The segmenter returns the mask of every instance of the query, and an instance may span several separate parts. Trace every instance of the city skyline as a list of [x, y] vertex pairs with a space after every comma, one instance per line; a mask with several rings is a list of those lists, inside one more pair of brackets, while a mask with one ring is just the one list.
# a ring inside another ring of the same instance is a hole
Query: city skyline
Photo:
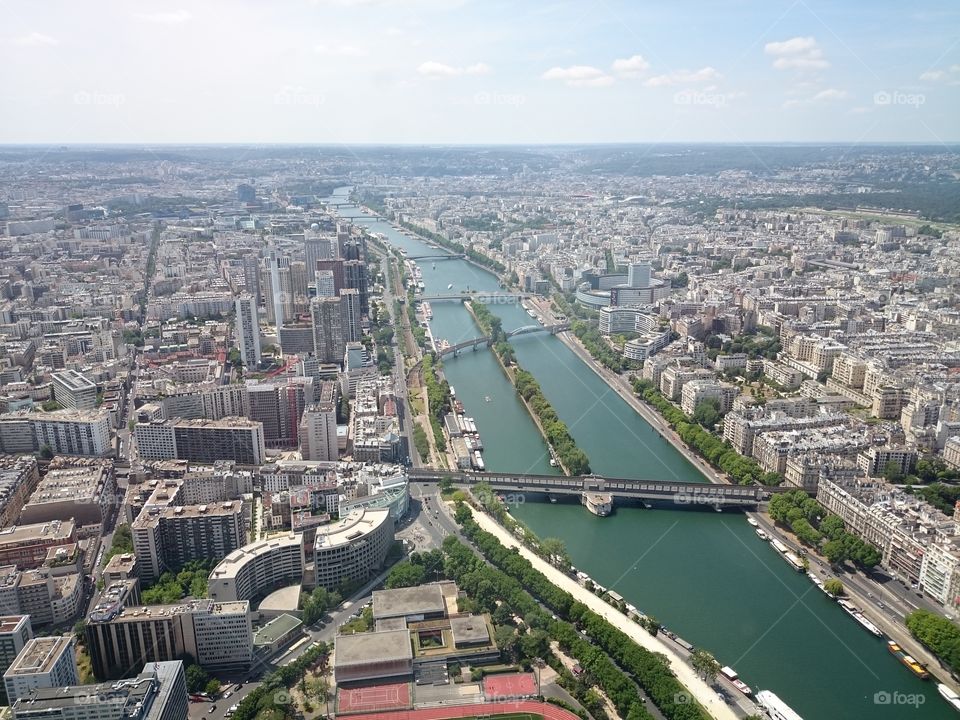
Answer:
[[697, 4], [684, 13], [663, 5], [536, 3], [517, 11], [503, 4], [334, 0], [284, 4], [272, 12], [247, 4], [133, 8], [109, 2], [81, 12], [69, 4], [21, 7], [0, 36], [0, 57], [18, 73], [9, 73], [1, 93], [13, 111], [0, 124], [0, 143], [246, 144], [557, 144], [706, 142], [721, 143], [914, 143], [940, 145], [956, 142], [960, 53], [955, 33], [960, 11], [948, 2], [927, 2], [908, 11], [889, 1], [863, 8], [813, 2]]

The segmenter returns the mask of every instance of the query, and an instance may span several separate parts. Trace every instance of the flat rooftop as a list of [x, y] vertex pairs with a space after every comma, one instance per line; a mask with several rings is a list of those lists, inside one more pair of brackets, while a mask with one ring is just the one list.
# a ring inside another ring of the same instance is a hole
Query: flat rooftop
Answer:
[[373, 615], [374, 619], [432, 614], [446, 614], [446, 605], [441, 587], [438, 583], [413, 587], [373, 591]]
[[249, 561], [260, 555], [267, 555], [274, 551], [279, 551], [284, 548], [299, 548], [302, 543], [302, 535], [290, 533], [285, 535], [257, 541], [246, 545], [231, 552], [215, 566], [209, 577], [212, 580], [223, 580], [236, 577], [238, 571]]
[[61, 541], [66, 542], [73, 536], [75, 525], [73, 520], [60, 521], [56, 520], [50, 522], [25, 525], [18, 525], [0, 530], [0, 546], [11, 544], [46, 541], [51, 542]]
[[297, 628], [303, 625], [301, 620], [292, 615], [284, 613], [273, 619], [255, 633], [253, 641], [255, 645], [267, 645], [271, 644]]
[[29, 622], [29, 615], [9, 615], [7, 616], [0, 616], [0, 634], [7, 634], [13, 632], [21, 622], [25, 619]]
[[318, 527], [316, 533], [315, 547], [319, 549], [333, 547], [347, 544], [372, 532], [385, 522], [390, 521], [389, 509], [369, 508], [359, 508], [350, 512], [345, 518], [329, 525]]
[[60, 636], [42, 637], [30, 639], [4, 674], [4, 677], [48, 673], [53, 667], [59, 658], [66, 652], [72, 653], [73, 639], [69, 637]]
[[405, 629], [398, 630], [340, 635], [336, 637], [334, 654], [336, 667], [341, 667], [408, 660], [412, 661], [413, 653], [409, 632]]
[[455, 644], [468, 643], [468, 644], [483, 643], [488, 643], [490, 640], [490, 633], [485, 619], [481, 616], [468, 616], [464, 617], [450, 618], [450, 624], [454, 639]]

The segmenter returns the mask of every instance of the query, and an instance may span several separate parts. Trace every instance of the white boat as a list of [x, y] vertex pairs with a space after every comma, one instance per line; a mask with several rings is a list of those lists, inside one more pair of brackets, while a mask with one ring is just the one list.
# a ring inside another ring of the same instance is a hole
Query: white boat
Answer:
[[781, 541], [774, 537], [771, 541], [772, 546], [777, 550], [782, 553], [786, 553], [788, 549]]
[[762, 690], [757, 693], [756, 699], [759, 705], [764, 708], [772, 720], [803, 720], [803, 718], [772, 692], [767, 690]]
[[960, 695], [943, 683], [937, 683], [937, 689], [940, 694], [955, 710], [960, 711]]
[[451, 283], [449, 283], [447, 287], [448, 291], [449, 290], [453, 288], [453, 284]]
[[846, 599], [841, 599], [837, 601], [841, 607], [863, 627], [869, 632], [877, 637], [882, 637], [883, 633], [879, 628], [863, 615], [861, 611], [850, 601]]
[[756, 528], [760, 526], [758, 522], [755, 518], [751, 517], [747, 517], [747, 522], [752, 526]]
[[769, 537], [765, 531], [760, 528], [756, 528], [756, 534], [761, 540], [765, 541], [769, 541]]
[[720, 669], [721, 674], [729, 680], [739, 691], [748, 696], [752, 695], [752, 690], [743, 681], [739, 679], [737, 672], [728, 666], [725, 666]]

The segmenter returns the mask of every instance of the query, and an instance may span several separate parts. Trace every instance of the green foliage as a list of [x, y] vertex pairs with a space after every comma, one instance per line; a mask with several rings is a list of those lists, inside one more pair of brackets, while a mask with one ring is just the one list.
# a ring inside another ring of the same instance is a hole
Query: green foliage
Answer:
[[[881, 554], [874, 546], [847, 532], [841, 519], [835, 516], [829, 516], [824, 508], [802, 490], [795, 490], [774, 496], [769, 503], [769, 513], [772, 519], [779, 523], [788, 525], [802, 543], [821, 550], [832, 565], [839, 565], [850, 559], [862, 568], [872, 568], [880, 562]], [[819, 547], [824, 538], [828, 540]], [[816, 522], [820, 527], [813, 527]]]
[[594, 324], [581, 321], [574, 321], [571, 325], [571, 330], [580, 341], [593, 358], [609, 369], [618, 373], [630, 369], [637, 369], [641, 366], [634, 361], [629, 360], [610, 346]]
[[122, 524], [117, 526], [113, 534], [111, 547], [105, 559], [107, 561], [116, 555], [122, 554], [133, 553], [134, 549], [132, 531], [129, 524]]
[[300, 603], [303, 614], [302, 620], [305, 625], [312, 625], [322, 618], [326, 612], [339, 605], [342, 601], [341, 595], [335, 591], [329, 591], [325, 588], [321, 586], [316, 588], [310, 593], [301, 593], [300, 599]]
[[708, 398], [697, 404], [694, 410], [693, 419], [708, 430], [713, 430], [714, 426], [721, 416], [719, 401], [715, 398]]
[[743, 456], [714, 434], [699, 426], [690, 422], [686, 415], [662, 395], [649, 381], [637, 378], [632, 381], [634, 390], [642, 400], [656, 409], [667, 422], [671, 425], [686, 444], [714, 466], [719, 468], [739, 484], [746, 485], [757, 482], [767, 485], [777, 485], [783, 480], [778, 473], [764, 472], [755, 459]]
[[824, 582], [824, 588], [826, 592], [835, 597], [842, 596], [845, 592], [844, 586], [840, 580], [836, 578], [830, 578]]
[[426, 462], [429, 458], [429, 441], [425, 431], [421, 425], [415, 423], [413, 430], [413, 437], [415, 446], [422, 462]]
[[695, 672], [709, 684], [712, 684], [721, 668], [720, 664], [711, 653], [703, 649], [695, 649], [690, 656], [690, 662]]
[[517, 390], [538, 417], [547, 439], [557, 454], [562, 464], [572, 475], [590, 474], [589, 461], [584, 451], [578, 448], [566, 425], [562, 422], [542, 391], [538, 383], [532, 374], [518, 367], [514, 376], [514, 382]]
[[912, 635], [933, 652], [937, 657], [951, 668], [953, 672], [960, 672], [960, 628], [949, 620], [926, 610], [919, 609], [906, 616], [906, 624]]
[[143, 605], [166, 604], [173, 604], [188, 596], [195, 598], [203, 598], [207, 596], [207, 581], [209, 573], [215, 563], [213, 560], [195, 560], [187, 563], [176, 573], [169, 571], [162, 574], [157, 582], [142, 591], [141, 597]]
[[426, 574], [425, 568], [421, 565], [415, 564], [409, 561], [402, 561], [394, 566], [391, 570], [386, 581], [386, 588], [391, 589], [418, 586], [424, 582]]
[[[444, 539], [447, 572], [477, 604], [479, 609], [493, 612], [502, 603], [514, 614], [520, 616], [533, 631], [542, 631], [557, 642], [563, 651], [576, 658], [613, 703], [621, 717], [645, 720], [652, 717], [636, 689], [640, 685], [667, 720], [703, 720], [707, 717], [699, 706], [686, 702], [689, 695], [673, 674], [664, 658], [637, 645], [624, 633], [556, 586], [519, 554], [504, 547], [493, 535], [482, 530], [467, 514], [462, 524], [464, 533], [494, 567], [487, 565], [452, 535]], [[521, 652], [541, 652], [539, 636], [521, 644]], [[541, 607], [540, 603], [557, 616], [556, 621]], [[582, 637], [579, 630], [583, 630], [590, 639]]]
[[278, 668], [264, 677], [260, 685], [253, 690], [242, 700], [233, 716], [233, 720], [263, 720], [267, 718], [282, 720], [293, 717], [294, 709], [293, 704], [283, 701], [283, 694], [277, 691], [292, 687], [302, 680], [306, 672], [315, 666], [326, 663], [329, 650], [325, 644], [320, 643], [309, 649], [293, 662]]

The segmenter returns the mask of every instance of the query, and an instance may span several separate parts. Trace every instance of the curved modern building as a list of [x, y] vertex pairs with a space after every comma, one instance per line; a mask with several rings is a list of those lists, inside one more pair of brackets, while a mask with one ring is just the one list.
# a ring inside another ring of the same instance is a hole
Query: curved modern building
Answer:
[[303, 534], [291, 533], [287, 535], [254, 542], [233, 551], [214, 567], [208, 578], [208, 595], [216, 601], [230, 601], [245, 600], [264, 595], [276, 588], [302, 582], [304, 569]]
[[328, 588], [336, 588], [347, 582], [364, 581], [371, 577], [383, 566], [394, 539], [394, 521], [389, 507], [377, 508], [357, 508], [336, 522], [300, 533], [293, 533], [251, 543], [230, 553], [211, 572], [208, 579], [208, 595], [218, 602], [245, 600], [261, 597], [281, 587], [298, 583], [309, 589], [321, 585]]
[[394, 539], [394, 521], [389, 508], [357, 508], [335, 523], [317, 528], [314, 546], [313, 585], [335, 588], [347, 582], [364, 581], [371, 577], [383, 566]]

